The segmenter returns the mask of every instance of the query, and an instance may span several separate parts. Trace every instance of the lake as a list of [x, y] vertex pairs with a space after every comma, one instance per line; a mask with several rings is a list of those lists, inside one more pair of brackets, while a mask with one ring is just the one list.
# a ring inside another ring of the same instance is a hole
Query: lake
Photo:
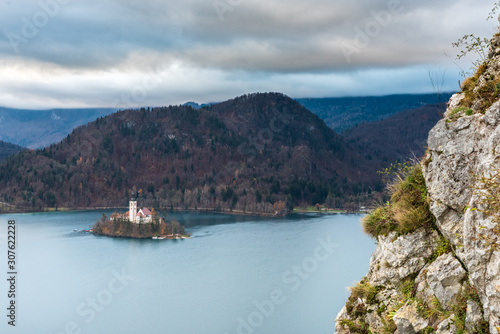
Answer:
[[[52, 334], [68, 333], [173, 334], [324, 334], [334, 333], [334, 320], [349, 295], [346, 288], [362, 278], [368, 270], [370, 256], [375, 248], [374, 240], [363, 234], [360, 222], [361, 214], [297, 214], [284, 218], [261, 218], [210, 213], [170, 213], [168, 218], [175, 218], [185, 225], [192, 238], [184, 240], [142, 240], [99, 237], [80, 231], [88, 228], [101, 217], [103, 211], [74, 212], [0, 215], [0, 267], [5, 278], [0, 286], [1, 333]], [[9, 289], [7, 259], [7, 220], [15, 220], [17, 237], [16, 252], [16, 327], [8, 326]]]

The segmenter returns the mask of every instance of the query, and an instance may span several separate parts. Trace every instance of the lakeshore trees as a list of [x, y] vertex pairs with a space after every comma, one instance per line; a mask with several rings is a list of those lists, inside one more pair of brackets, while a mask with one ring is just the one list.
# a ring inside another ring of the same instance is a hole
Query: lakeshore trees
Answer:
[[166, 221], [155, 212], [154, 218], [151, 223], [139, 223], [141, 224], [131, 223], [128, 219], [124, 219], [120, 217], [115, 217], [108, 219], [104, 213], [100, 220], [97, 221], [92, 228], [94, 234], [118, 237], [143, 238], [151, 238], [155, 236], [175, 237], [177, 235], [184, 236], [185, 232], [184, 226], [180, 224], [177, 220]]

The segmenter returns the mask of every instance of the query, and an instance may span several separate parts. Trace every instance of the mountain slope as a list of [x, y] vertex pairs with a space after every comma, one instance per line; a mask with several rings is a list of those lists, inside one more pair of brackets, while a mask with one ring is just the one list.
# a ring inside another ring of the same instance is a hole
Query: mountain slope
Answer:
[[435, 94], [414, 94], [362, 97], [322, 98], [302, 98], [296, 100], [309, 110], [324, 119], [326, 124], [338, 132], [342, 132], [359, 124], [369, 122], [377, 121], [406, 110], [419, 108], [431, 104], [446, 101], [451, 97], [451, 93], [442, 93], [439, 97]]
[[387, 167], [387, 165], [396, 161], [406, 161], [415, 157], [419, 158], [423, 156], [425, 152], [428, 133], [442, 117], [442, 113], [447, 109], [445, 103], [430, 105], [416, 109], [408, 110], [399, 113], [379, 121], [368, 123], [364, 123], [343, 132], [342, 135], [352, 146], [357, 148], [360, 154], [370, 161], [373, 167], [378, 170]]
[[312, 204], [324, 201], [328, 194], [339, 202], [349, 200], [349, 195], [356, 195], [373, 185], [373, 176], [362, 158], [350, 149], [343, 138], [326, 126], [323, 121], [293, 100], [281, 94], [270, 93], [247, 95], [225, 102], [197, 110], [184, 106], [122, 111], [77, 128], [61, 142], [41, 150], [20, 153], [0, 165], [0, 187], [6, 190], [4, 201], [32, 210], [56, 206], [70, 208], [104, 206], [124, 206], [135, 187], [141, 201], [152, 204], [157, 207], [234, 209], [249, 212], [274, 212], [272, 205], [280, 200], [289, 205], [301, 203]]
[[40, 110], [25, 110], [5, 108], [0, 108], [0, 140], [6, 141], [15, 144], [32, 149], [41, 148], [57, 142], [61, 140], [77, 126], [85, 124], [98, 118], [112, 113], [117, 109], [104, 108], [100, 109], [96, 108], [92, 109], [62, 109]]
[[13, 155], [19, 152], [24, 149], [23, 147], [13, 144], [5, 142], [0, 140], [0, 161], [4, 160], [5, 159], [9, 156]]

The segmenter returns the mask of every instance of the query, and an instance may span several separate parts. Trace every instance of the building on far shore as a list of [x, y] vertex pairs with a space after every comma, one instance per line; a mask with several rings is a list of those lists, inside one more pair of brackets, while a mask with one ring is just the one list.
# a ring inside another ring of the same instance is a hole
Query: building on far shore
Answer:
[[151, 212], [148, 208], [144, 207], [138, 210], [137, 207], [137, 202], [134, 198], [129, 201], [129, 210], [125, 213], [121, 214], [119, 213], [115, 213], [111, 215], [111, 219], [118, 219], [127, 220], [133, 223], [139, 224], [144, 223], [151, 223], [153, 218]]

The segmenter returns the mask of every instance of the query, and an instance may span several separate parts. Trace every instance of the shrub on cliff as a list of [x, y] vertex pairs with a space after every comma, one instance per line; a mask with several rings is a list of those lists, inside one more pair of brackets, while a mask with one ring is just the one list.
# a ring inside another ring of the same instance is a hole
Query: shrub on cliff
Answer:
[[427, 199], [427, 190], [421, 167], [418, 163], [414, 165], [405, 164], [399, 165], [395, 172], [392, 173], [394, 177], [388, 184], [388, 188], [391, 198], [389, 202], [375, 209], [363, 219], [363, 226], [365, 232], [376, 238], [380, 235], [387, 235], [390, 231], [395, 231], [399, 234], [405, 234], [410, 233], [422, 227], [432, 227], [435, 221], [434, 217], [430, 211]]
[[482, 241], [487, 248], [491, 255], [494, 251], [498, 251], [500, 248], [500, 243], [499, 239], [500, 235], [500, 171], [496, 166], [491, 166], [488, 176], [484, 174], [476, 177], [476, 184], [474, 187], [474, 192], [477, 197], [476, 206], [469, 209], [479, 211], [488, 216], [491, 222], [491, 227], [481, 226], [477, 234], [477, 238]]

